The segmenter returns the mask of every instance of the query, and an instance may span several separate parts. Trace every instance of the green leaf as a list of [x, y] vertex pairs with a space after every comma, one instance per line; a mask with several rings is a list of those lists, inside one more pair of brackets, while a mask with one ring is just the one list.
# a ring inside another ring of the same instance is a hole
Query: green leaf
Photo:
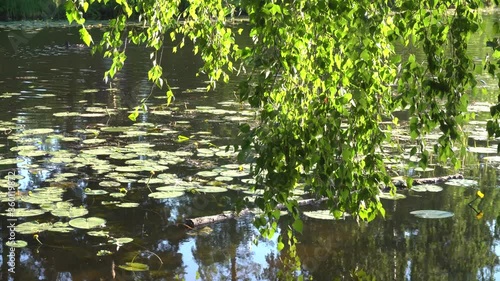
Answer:
[[92, 37], [84, 27], [81, 27], [79, 31], [81, 39], [82, 39], [87, 46], [91, 46], [90, 45], [93, 41], [92, 42]]
[[303, 227], [303, 223], [301, 219], [300, 218], [296, 218], [293, 223], [293, 225], [292, 225], [294, 230], [300, 233], [302, 233]]
[[84, 12], [87, 12], [89, 5], [89, 3], [88, 2], [84, 2], [83, 4], [83, 8]]
[[139, 115], [139, 108], [138, 106], [136, 107], [135, 108], [134, 112], [132, 112], [132, 113], [128, 115], [128, 117], [130, 120], [135, 122], [137, 118]]
[[285, 246], [283, 242], [281, 242], [281, 241], [277, 243], [277, 250], [280, 251], [285, 247], [283, 246]]

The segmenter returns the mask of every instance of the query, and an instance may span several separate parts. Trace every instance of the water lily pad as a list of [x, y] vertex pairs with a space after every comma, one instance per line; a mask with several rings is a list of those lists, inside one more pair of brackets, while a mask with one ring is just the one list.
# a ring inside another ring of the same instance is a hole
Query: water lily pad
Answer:
[[1, 159], [0, 161], [0, 165], [11, 165], [20, 163], [24, 162], [24, 160], [15, 158], [10, 158], [8, 159]]
[[135, 158], [139, 157], [138, 156], [138, 155], [134, 153], [125, 153], [127, 154], [119, 153], [114, 153], [109, 156], [112, 159], [123, 160], [127, 160]]
[[27, 246], [29, 244], [25, 241], [23, 240], [15, 240], [11, 241], [7, 241], [5, 244], [6, 246], [16, 248], [22, 248]]
[[74, 228], [70, 227], [51, 227], [53, 228], [49, 228], [48, 231], [53, 232], [65, 233], [69, 233], [74, 231]]
[[96, 237], [108, 237], [109, 235], [109, 231], [101, 230], [99, 231], [91, 231], [87, 232], [88, 235]]
[[21, 133], [23, 136], [30, 135], [40, 135], [49, 134], [54, 132], [54, 130], [49, 128], [40, 128], [38, 129], [31, 129], [25, 130]]
[[22, 146], [18, 146], [10, 148], [10, 151], [25, 151], [34, 150], [38, 149], [38, 147], [33, 145], [20, 145]]
[[82, 143], [87, 144], [97, 144], [104, 143], [108, 140], [104, 139], [95, 138], [93, 139], [87, 139], [82, 141]]
[[108, 192], [104, 190], [99, 190], [101, 189], [93, 190], [88, 188], [86, 189], [85, 190], [85, 194], [88, 195], [104, 195], [108, 194]]
[[264, 194], [264, 190], [262, 189], [257, 189], [253, 190], [249, 189], [250, 190], [244, 190], [243, 193], [251, 195], [262, 195]]
[[140, 172], [144, 171], [143, 166], [118, 166], [120, 167], [116, 167], [115, 171], [120, 172]]
[[70, 207], [72, 208], [64, 209], [56, 209], [51, 211], [51, 214], [55, 216], [61, 217], [65, 217], [74, 218], [83, 216], [87, 214], [88, 214], [88, 210], [82, 207]]
[[416, 216], [416, 217], [430, 219], [437, 219], [453, 217], [454, 215], [454, 213], [446, 211], [436, 210], [416, 210], [409, 213]]
[[[336, 220], [335, 216], [332, 214], [331, 214], [330, 210], [317, 210], [315, 211], [309, 211], [303, 212], [304, 215], [311, 218], [326, 220]], [[348, 216], [347, 215], [347, 214], [340, 212], [339, 211], [339, 216], [342, 217]]]
[[218, 172], [210, 171], [201, 171], [195, 174], [202, 177], [214, 177], [219, 175], [219, 173]]
[[159, 178], [145, 178], [137, 181], [139, 182], [137, 183], [142, 183], [151, 185], [154, 184], [163, 184], [164, 182], [164, 180]]
[[135, 239], [127, 237], [123, 237], [121, 238], [116, 238], [109, 240], [108, 239], [108, 243], [116, 244], [117, 245], [121, 245], [132, 242]]
[[483, 157], [483, 160], [489, 162], [496, 163], [500, 163], [500, 156], [486, 156], [488, 157]]
[[80, 113], [78, 112], [56, 112], [58, 113], [53, 113], [53, 116], [60, 117], [73, 117], [80, 116]]
[[444, 183], [447, 185], [454, 186], [458, 186], [469, 187], [478, 185], [478, 183], [476, 180], [464, 179], [452, 179]]
[[234, 179], [233, 177], [225, 176], [219, 176], [215, 178], [216, 181], [223, 182], [228, 182], [233, 180]]
[[76, 142], [80, 140], [80, 138], [76, 137], [63, 137], [61, 140], [61, 141], [66, 142]]
[[467, 149], [469, 152], [483, 154], [496, 154], [497, 152], [497, 148], [489, 147], [468, 147]]
[[389, 192], [383, 192], [379, 194], [379, 198], [383, 199], [392, 200], [396, 200], [405, 199], [406, 197], [406, 196], [402, 194], [396, 193], [393, 195]]
[[133, 262], [128, 262], [124, 265], [119, 265], [119, 268], [129, 271], [147, 271], [149, 270], [149, 266], [145, 264]]
[[[101, 201], [101, 204], [105, 206], [108, 205], [115, 205], [121, 203], [121, 201]], [[117, 193], [113, 193], [111, 194], [115, 194]], [[121, 194], [123, 193], [119, 193], [117, 194]]]
[[1, 213], [0, 214], [1, 215], [11, 217], [28, 217], [41, 215], [45, 213], [45, 210], [39, 209], [35, 209], [19, 208], [15, 208], [13, 212]]
[[119, 182], [111, 181], [103, 181], [99, 183], [99, 186], [104, 187], [119, 187], [121, 184]]
[[131, 202], [129, 203], [123, 203], [115, 205], [118, 207], [125, 208], [131, 208], [138, 207], [139, 205], [139, 203], [135, 203]]
[[134, 143], [126, 145], [125, 148], [133, 149], [142, 148], [151, 148], [155, 146], [154, 144], [148, 143], [142, 142], [144, 143]]
[[414, 171], [419, 172], [430, 172], [435, 170], [433, 168], [427, 167], [424, 169], [420, 167], [416, 167], [415, 169], [414, 167]]
[[443, 190], [443, 188], [439, 186], [430, 184], [425, 184], [421, 185], [418, 185], [412, 186], [411, 190], [417, 192], [439, 192]]
[[69, 225], [76, 228], [83, 229], [90, 229], [99, 227], [105, 225], [106, 221], [104, 219], [96, 217], [90, 217], [88, 218], [79, 218], [73, 219], [69, 221]]
[[27, 222], [20, 224], [16, 226], [15, 231], [21, 234], [30, 234], [39, 233], [47, 230], [51, 228], [53, 224], [47, 223]]
[[219, 174], [222, 176], [233, 177], [241, 177], [248, 176], [249, 174], [249, 173], [244, 171], [242, 167], [241, 169], [237, 170], [231, 170], [223, 171]]
[[164, 186], [158, 187], [157, 186], [156, 191], [173, 192], [184, 192], [186, 189], [186, 187], [182, 186], [177, 186], [171, 185], [169, 186]]
[[148, 196], [151, 198], [159, 199], [163, 199], [179, 197], [185, 194], [184, 193], [184, 192], [175, 191], [169, 192], [161, 191], [159, 192], [154, 192], [149, 194]]
[[114, 198], [122, 198], [126, 196], [126, 194], [125, 193], [117, 192], [112, 192], [114, 193], [110, 193], [109, 195]]
[[224, 187], [212, 186], [204, 186], [200, 188], [195, 189], [197, 190], [197, 191], [205, 193], [217, 193], [226, 192], [228, 189]]
[[38, 205], [54, 202], [61, 201], [62, 199], [55, 197], [54, 200], [51, 200], [47, 198], [42, 198], [34, 196], [22, 196], [20, 200], [27, 203]]
[[97, 118], [103, 117], [107, 116], [103, 113], [83, 113], [79, 116], [86, 118]]

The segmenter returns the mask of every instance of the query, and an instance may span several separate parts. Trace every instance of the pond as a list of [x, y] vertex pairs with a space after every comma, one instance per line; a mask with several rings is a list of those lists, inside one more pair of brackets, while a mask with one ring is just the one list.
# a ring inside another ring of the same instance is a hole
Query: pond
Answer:
[[[463, 162], [463, 175], [474, 184], [457, 181], [424, 190], [401, 191], [407, 198], [395, 201], [382, 199], [388, 215], [368, 224], [358, 223], [351, 218], [335, 221], [304, 217], [304, 232], [298, 236], [297, 255], [303, 264], [300, 271], [292, 271], [287, 251], [276, 251], [277, 238], [262, 240], [251, 222], [251, 216], [223, 221], [193, 230], [186, 229], [183, 220], [234, 210], [234, 206], [258, 196], [250, 191], [252, 182], [247, 164], [236, 164], [234, 151], [225, 147], [238, 140], [239, 122], [251, 122], [256, 114], [251, 108], [236, 102], [234, 84], [222, 85], [212, 92], [205, 92], [206, 80], [195, 75], [202, 62], [187, 47], [164, 61], [163, 66], [176, 96], [172, 106], [165, 107], [166, 94], [152, 89], [146, 78], [149, 53], [141, 48], [129, 48], [127, 64], [110, 85], [103, 82], [103, 74], [111, 62], [89, 54], [89, 50], [79, 45], [78, 30], [63, 23], [0, 23], [0, 172], [1, 252], [0, 280], [278, 280], [281, 271], [316, 280], [354, 280], [356, 276], [362, 280], [500, 280], [499, 264], [500, 250], [498, 159], [496, 151], [485, 138], [484, 121], [488, 116], [488, 103], [496, 102], [497, 88], [492, 78], [479, 75], [481, 90], [472, 99], [471, 111], [477, 112], [476, 119], [468, 125], [470, 150]], [[485, 45], [485, 34], [472, 37], [471, 51], [475, 61], [479, 62], [491, 51]], [[403, 172], [414, 177], [433, 177], [454, 173], [445, 166], [425, 171], [410, 169]], [[149, 111], [132, 123], [127, 117], [142, 98], [148, 98]], [[487, 15], [485, 19], [485, 32], [495, 37], [492, 28], [499, 15]], [[10, 237], [27, 242], [27, 246], [14, 249], [5, 245]], [[417, 214], [416, 210], [440, 210], [446, 212]], [[95, 22], [92, 32], [101, 33], [101, 23]], [[10, 216], [10, 203], [20, 209]], [[287, 229], [283, 221], [279, 229]], [[435, 214], [441, 218], [428, 219]], [[485, 197], [479, 198], [478, 189]]]

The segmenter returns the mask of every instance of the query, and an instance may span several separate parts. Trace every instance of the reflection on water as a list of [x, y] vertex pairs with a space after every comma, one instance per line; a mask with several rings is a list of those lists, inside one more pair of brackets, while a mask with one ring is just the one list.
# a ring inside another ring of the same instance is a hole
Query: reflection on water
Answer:
[[[116, 200], [109, 197], [86, 195], [86, 188], [101, 189], [100, 182], [108, 180], [110, 171], [85, 164], [78, 166], [79, 151], [99, 146], [86, 144], [82, 140], [103, 139], [108, 146], [124, 147], [130, 143], [146, 142], [155, 144], [154, 149], [140, 152], [125, 151], [120, 153], [135, 153], [132, 159], [162, 161], [157, 153], [182, 151], [187, 153], [199, 151], [177, 163], [163, 163], [170, 169], [160, 172], [177, 174], [177, 183], [197, 178], [196, 173], [201, 170], [209, 170], [231, 162], [229, 158], [200, 155], [200, 148], [208, 149], [232, 143], [237, 135], [238, 120], [251, 119], [252, 111], [228, 100], [234, 100], [233, 85], [220, 86], [216, 92], [206, 93], [198, 89], [206, 85], [195, 73], [201, 62], [187, 49], [164, 61], [164, 67], [175, 90], [176, 100], [171, 113], [163, 113], [167, 108], [154, 107], [165, 102], [164, 93], [154, 90], [149, 100], [152, 112], [140, 115], [136, 126], [127, 119], [128, 111], [150, 94], [151, 86], [144, 78], [148, 69], [148, 52], [140, 48], [130, 48], [126, 67], [109, 86], [101, 79], [110, 62], [89, 54], [88, 50], [75, 46], [66, 47], [66, 42], [78, 42], [76, 29], [63, 26], [47, 28], [35, 27], [25, 31], [0, 28], [0, 122], [0, 160], [17, 157], [19, 163], [0, 165], [1, 178], [11, 170], [25, 177], [18, 180], [20, 192], [48, 186], [67, 186], [63, 199], [88, 209], [90, 215], [107, 219], [106, 229], [112, 237], [132, 237], [134, 242], [119, 246], [107, 242], [108, 238], [88, 236], [83, 229], [67, 233], [42, 232], [39, 236], [42, 246], [30, 235], [16, 234], [29, 243], [28, 247], [16, 250], [16, 274], [9, 274], [7, 265], [9, 248], [0, 243], [2, 269], [0, 280], [217, 280], [279, 280], [292, 259], [287, 251], [276, 252], [277, 237], [254, 245], [258, 233], [251, 224], [251, 218], [226, 221], [211, 226], [214, 232], [192, 236], [180, 224], [184, 218], [215, 214], [232, 209], [236, 201], [247, 195], [238, 190], [216, 193], [199, 194], [194, 191], [173, 199], [150, 199], [147, 185], [138, 182], [152, 176], [146, 170], [127, 176], [130, 181], [119, 184], [126, 194], [125, 202], [138, 202], [138, 208], [122, 208], [102, 205], [103, 201]], [[484, 154], [470, 153], [465, 160], [467, 178], [476, 179], [485, 197], [481, 205], [484, 216], [478, 220], [475, 213], [467, 204], [477, 196], [474, 188], [445, 186], [442, 193], [421, 193], [406, 191], [407, 199], [396, 201], [383, 201], [388, 215], [369, 224], [358, 224], [351, 219], [333, 222], [304, 218], [304, 231], [298, 238], [296, 250], [302, 264], [301, 271], [289, 271], [288, 275], [312, 277], [316, 280], [500, 280], [499, 268], [498, 183], [498, 168], [484, 164]], [[415, 218], [410, 211], [427, 209], [446, 210], [455, 213], [453, 218], [433, 220]], [[150, 271], [129, 273], [118, 266], [131, 261], [148, 264]], [[473, 38], [471, 50], [479, 60], [489, 51], [483, 47], [483, 37]], [[27, 221], [68, 221], [46, 214], [35, 218], [18, 218], [17, 224]], [[99, 129], [111, 126], [134, 126], [126, 133], [105, 132]], [[106, 161], [115, 167], [123, 165], [127, 159], [112, 159], [108, 156], [98, 156], [95, 161]], [[42, 151], [44, 155], [36, 156], [11, 149], [24, 145], [35, 146], [31, 151]], [[40, 128], [53, 129], [50, 134], [17, 136], [28, 130]], [[6, 241], [9, 235], [7, 222], [3, 217], [1, 227], [2, 240]], [[196, 106], [211, 106], [225, 110], [218, 116], [211, 107], [205, 112]], [[493, 101], [495, 93], [474, 97], [481, 101]], [[96, 257], [97, 251], [104, 249], [114, 252], [111, 256]], [[490, 89], [493, 80], [484, 75], [484, 88]], [[77, 113], [81, 115], [63, 117], [53, 115], [60, 112]], [[415, 176], [434, 176], [436, 172], [413, 172]], [[178, 142], [180, 136], [190, 136], [189, 142]], [[77, 174], [66, 177], [60, 175], [69, 171]], [[0, 211], [5, 212], [8, 205], [3, 204]], [[30, 206], [20, 201], [18, 206]]]

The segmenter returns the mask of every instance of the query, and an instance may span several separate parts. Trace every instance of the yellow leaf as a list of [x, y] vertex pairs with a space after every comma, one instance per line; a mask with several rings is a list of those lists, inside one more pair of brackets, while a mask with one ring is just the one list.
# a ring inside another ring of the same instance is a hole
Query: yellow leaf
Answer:
[[481, 219], [483, 216], [484, 214], [481, 210], [476, 216], [477, 219]]
[[179, 143], [184, 142], [189, 140], [190, 138], [185, 136], [179, 135], [178, 138], [178, 140], [177, 140]]
[[478, 197], [482, 199], [483, 197], [484, 199], [484, 195], [479, 189], [476, 194], [477, 194]]

